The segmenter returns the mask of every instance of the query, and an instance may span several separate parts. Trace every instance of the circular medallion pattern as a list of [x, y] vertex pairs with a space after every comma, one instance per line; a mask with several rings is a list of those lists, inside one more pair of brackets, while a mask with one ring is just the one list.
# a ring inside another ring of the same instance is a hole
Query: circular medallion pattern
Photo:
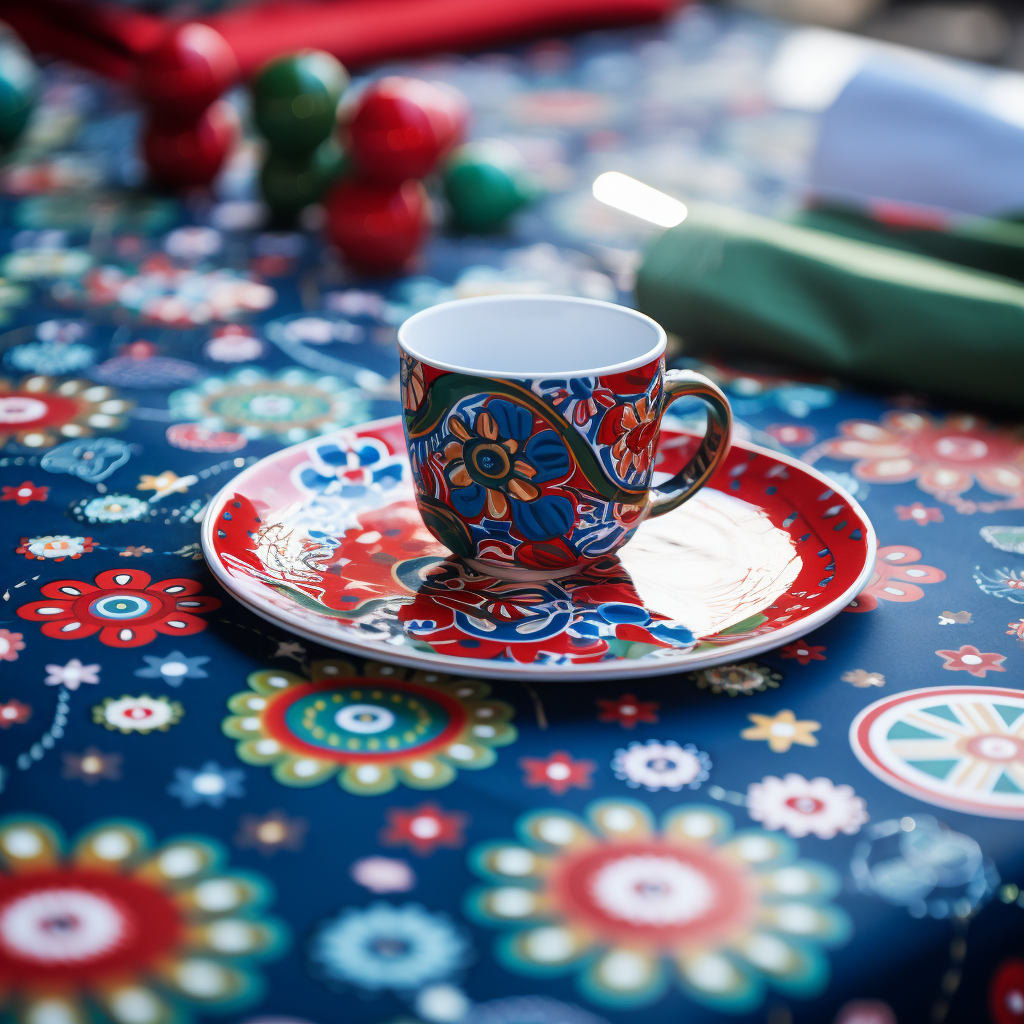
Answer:
[[163, 1024], [167, 1021], [190, 1019], [188, 1004], [234, 1009], [260, 991], [255, 960], [272, 954], [287, 941], [282, 927], [261, 912], [269, 894], [259, 875], [227, 871], [224, 853], [216, 843], [196, 836], [179, 837], [154, 848], [145, 825], [122, 819], [101, 821], [87, 828], [67, 844], [53, 822], [28, 814], [0, 819], [0, 988], [29, 1021], [110, 1021], [119, 1024]]
[[473, 681], [451, 681], [437, 673], [412, 673], [398, 668], [367, 663], [358, 677], [349, 663], [333, 660], [313, 663], [311, 679], [289, 672], [266, 670], [249, 675], [250, 690], [235, 694], [228, 702], [233, 715], [224, 720], [223, 731], [236, 740], [238, 757], [249, 764], [271, 766], [276, 780], [290, 786], [314, 786], [334, 776], [348, 792], [370, 795], [389, 791], [400, 782], [417, 789], [436, 789], [453, 782], [458, 768], [481, 769], [495, 762], [494, 747], [509, 744], [516, 738], [511, 706], [488, 699], [489, 686]]
[[606, 799], [590, 803], [583, 818], [555, 808], [529, 812], [516, 823], [517, 840], [485, 842], [470, 853], [470, 867], [485, 883], [469, 894], [465, 911], [479, 923], [505, 929], [494, 950], [499, 962], [522, 974], [545, 976], [576, 972], [582, 995], [599, 1004], [619, 1008], [644, 1006], [663, 995], [673, 975], [693, 1000], [722, 1012], [749, 1013], [764, 1002], [766, 982], [792, 996], [813, 997], [827, 985], [828, 963], [820, 948], [842, 942], [850, 930], [844, 913], [828, 903], [841, 884], [831, 868], [797, 858], [793, 840], [754, 828], [734, 833], [732, 818], [717, 807], [686, 804], [668, 810], [657, 827], [649, 808], [634, 800]]
[[850, 725], [850, 742], [854, 752], [867, 769], [892, 787], [933, 805], [990, 817], [1024, 819], [1024, 691], [984, 686], [945, 686], [911, 690], [879, 700], [865, 708]]

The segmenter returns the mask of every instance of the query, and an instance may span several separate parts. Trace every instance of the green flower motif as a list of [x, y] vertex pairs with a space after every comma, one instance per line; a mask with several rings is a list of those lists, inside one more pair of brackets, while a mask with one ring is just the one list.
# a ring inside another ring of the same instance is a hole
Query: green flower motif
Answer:
[[253, 439], [275, 436], [283, 442], [294, 443], [365, 420], [369, 415], [369, 406], [360, 389], [348, 381], [335, 377], [316, 375], [301, 369], [291, 368], [272, 376], [253, 368], [244, 368], [224, 377], [210, 377], [193, 387], [175, 391], [168, 398], [170, 412], [174, 419], [194, 422], [213, 431], [235, 431]]
[[250, 690], [235, 694], [227, 703], [233, 714], [223, 721], [224, 734], [239, 741], [236, 748], [240, 760], [252, 765], [271, 766], [276, 781], [295, 787], [318, 785], [335, 776], [343, 789], [360, 796], [390, 792], [399, 782], [416, 789], [437, 789], [452, 783], [459, 769], [486, 769], [497, 759], [493, 748], [513, 743], [518, 733], [510, 721], [514, 710], [503, 702], [487, 699], [491, 688], [482, 682], [449, 679], [442, 675], [367, 663], [359, 676], [348, 662], [334, 660], [313, 662], [311, 679], [285, 671], [261, 670], [248, 676]]
[[767, 666], [752, 661], [748, 662], [718, 666], [690, 673], [687, 678], [703, 689], [710, 689], [714, 694], [725, 693], [732, 696], [743, 694], [749, 695], [779, 686], [783, 679], [783, 675]]

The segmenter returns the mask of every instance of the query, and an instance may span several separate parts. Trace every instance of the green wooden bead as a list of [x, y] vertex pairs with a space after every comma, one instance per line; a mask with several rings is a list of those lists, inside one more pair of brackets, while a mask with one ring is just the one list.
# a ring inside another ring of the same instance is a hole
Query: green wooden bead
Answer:
[[0, 152], [5, 152], [13, 145], [24, 128], [32, 110], [39, 77], [38, 69], [18, 42], [5, 33], [6, 37], [0, 35]]
[[327, 52], [309, 50], [271, 61], [258, 74], [253, 84], [253, 110], [256, 123], [275, 151], [297, 155], [310, 153], [334, 132], [337, 107], [342, 94], [350, 79], [343, 65]]
[[261, 173], [261, 187], [264, 199], [276, 217], [286, 219], [296, 216], [303, 208], [319, 201], [328, 187], [347, 171], [348, 157], [336, 139], [330, 137], [316, 149], [311, 156], [304, 158], [271, 152], [264, 163]]
[[476, 233], [488, 233], [500, 229], [509, 217], [533, 198], [537, 191], [518, 152], [510, 145], [499, 140], [483, 140], [467, 144], [457, 149], [447, 164], [443, 177], [445, 194], [451, 209], [453, 225], [457, 230]]

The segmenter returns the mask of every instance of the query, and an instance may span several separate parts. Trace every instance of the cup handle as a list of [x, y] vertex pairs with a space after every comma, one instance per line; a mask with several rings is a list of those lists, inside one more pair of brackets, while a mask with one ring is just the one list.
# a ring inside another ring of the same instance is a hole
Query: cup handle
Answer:
[[698, 450], [684, 467], [660, 487], [652, 488], [652, 499], [649, 516], [654, 517], [675, 509], [695, 494], [708, 480], [730, 449], [732, 417], [729, 403], [723, 391], [707, 377], [689, 370], [666, 370], [664, 378], [665, 399], [662, 410], [663, 414], [672, 402], [684, 396], [698, 397], [708, 405], [708, 413], [706, 433]]

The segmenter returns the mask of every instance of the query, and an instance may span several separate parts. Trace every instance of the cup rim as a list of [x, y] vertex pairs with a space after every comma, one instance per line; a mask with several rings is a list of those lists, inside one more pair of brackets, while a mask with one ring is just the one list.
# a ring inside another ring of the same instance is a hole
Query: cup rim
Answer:
[[[573, 296], [542, 294], [517, 294], [513, 295], [492, 295], [452, 300], [429, 307], [408, 318], [397, 331], [397, 340], [403, 351], [420, 362], [437, 369], [483, 378], [520, 379], [595, 377], [619, 373], [643, 366], [662, 356], [667, 348], [667, 334], [660, 324], [649, 316], [627, 306], [602, 300]], [[420, 321], [444, 313], [449, 307], [506, 303], [514, 303], [522, 300], [541, 301], [566, 304], [604, 307], [621, 315], [626, 315], [655, 327], [657, 340], [653, 347], [641, 355], [612, 364], [595, 368], [569, 368], [562, 370], [541, 370], [529, 372], [475, 369], [450, 363], [425, 356], [410, 345], [407, 339], [409, 329]]]

